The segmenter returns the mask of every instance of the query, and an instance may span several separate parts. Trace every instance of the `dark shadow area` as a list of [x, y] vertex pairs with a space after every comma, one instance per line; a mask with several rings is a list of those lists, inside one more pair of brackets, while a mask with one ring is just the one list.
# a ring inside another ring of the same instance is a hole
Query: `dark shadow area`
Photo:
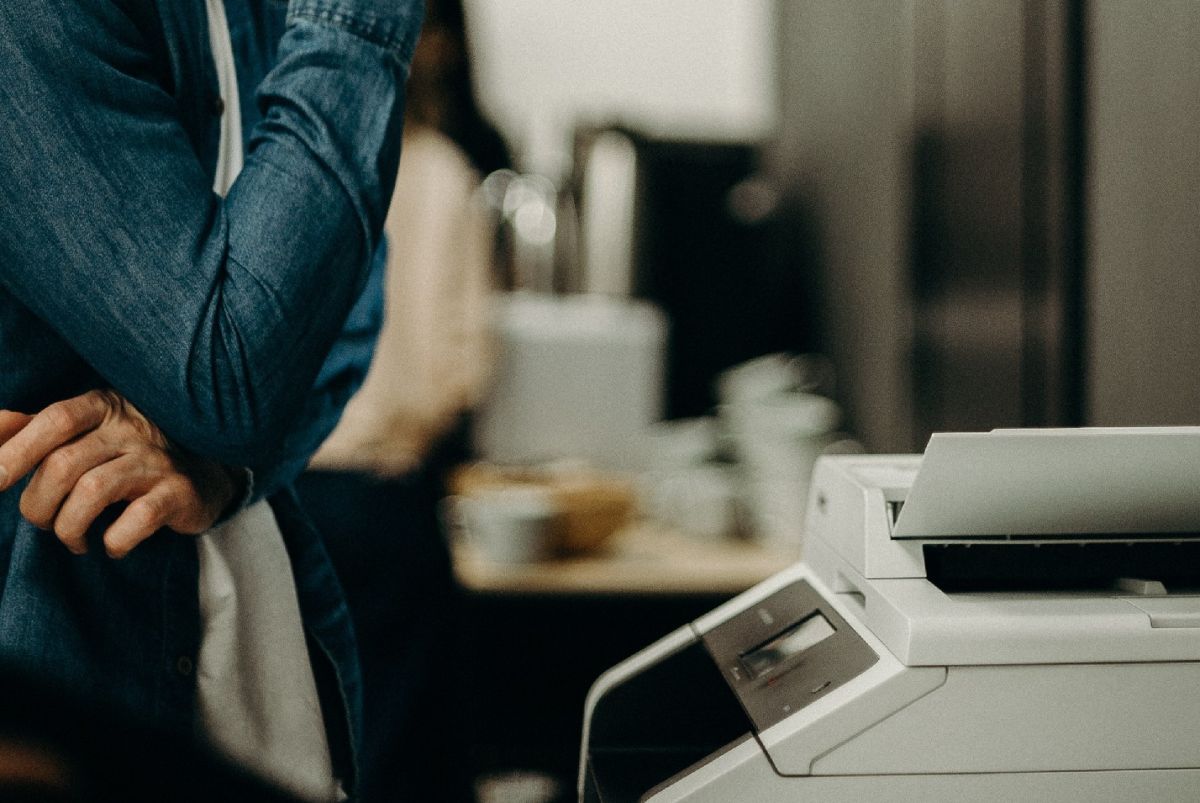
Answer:
[[142, 724], [131, 717], [56, 688], [10, 668], [0, 671], [4, 692], [0, 696], [0, 799], [9, 803], [72, 803], [120, 801], [128, 803], [196, 802], [295, 803], [295, 799], [276, 790], [226, 762], [195, 741]]

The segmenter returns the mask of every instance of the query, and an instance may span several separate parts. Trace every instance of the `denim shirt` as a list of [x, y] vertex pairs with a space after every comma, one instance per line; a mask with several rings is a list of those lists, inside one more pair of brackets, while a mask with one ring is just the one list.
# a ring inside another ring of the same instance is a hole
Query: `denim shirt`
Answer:
[[[358, 675], [344, 602], [321, 543], [290, 502], [285, 487], [330, 429], [365, 368], [372, 317], [369, 306], [346, 318], [369, 278], [399, 158], [404, 86], [423, 8], [418, 0], [226, 0], [248, 137], [244, 169], [224, 200], [212, 192], [221, 110], [203, 3], [195, 0], [24, 0], [0, 5], [0, 407], [31, 412], [94, 387], [112, 387], [127, 397], [183, 449], [252, 471], [255, 499], [270, 494], [290, 553], [308, 633], [342, 684], [349, 736], [356, 733]], [[121, 561], [110, 561], [98, 545], [80, 558], [21, 518], [17, 507], [23, 483], [0, 495], [0, 657], [168, 727], [189, 730], [193, 726], [194, 662], [199, 642], [195, 541], [164, 530]], [[115, 515], [108, 511], [88, 536], [97, 540]]]

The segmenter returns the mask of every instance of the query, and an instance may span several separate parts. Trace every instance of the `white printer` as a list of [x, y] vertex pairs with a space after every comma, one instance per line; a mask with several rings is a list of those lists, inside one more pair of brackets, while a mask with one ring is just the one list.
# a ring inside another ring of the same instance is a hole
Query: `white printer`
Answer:
[[811, 485], [803, 560], [609, 670], [593, 686], [586, 705], [579, 794], [584, 801], [1002, 801], [1200, 800], [1200, 428], [1020, 430], [934, 435], [923, 457], [836, 456], [820, 459]]

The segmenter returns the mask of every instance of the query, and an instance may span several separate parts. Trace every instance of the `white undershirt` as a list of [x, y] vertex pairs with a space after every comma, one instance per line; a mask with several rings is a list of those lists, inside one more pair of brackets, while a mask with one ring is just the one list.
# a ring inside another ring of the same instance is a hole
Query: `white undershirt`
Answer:
[[[202, 634], [197, 664], [197, 720], [203, 736], [231, 758], [305, 800], [336, 801], [342, 796], [333, 774], [325, 728], [305, 640], [293, 574], [279, 526], [268, 504], [263, 500], [198, 538], [199, 594]], [[235, 67], [223, 0], [206, 0], [211, 44], [224, 106], [214, 190], [224, 197], [242, 168], [241, 124]]]

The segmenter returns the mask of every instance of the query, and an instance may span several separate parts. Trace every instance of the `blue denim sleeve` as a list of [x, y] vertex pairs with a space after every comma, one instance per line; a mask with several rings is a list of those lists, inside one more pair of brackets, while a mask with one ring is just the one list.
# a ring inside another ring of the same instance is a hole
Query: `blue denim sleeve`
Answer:
[[367, 276], [371, 255], [377, 246], [399, 158], [404, 83], [421, 16], [421, 0], [293, 0], [276, 65], [259, 90], [265, 116], [254, 132], [243, 170], [225, 200], [217, 197], [182, 124], [181, 112], [161, 73], [162, 48], [128, 4], [101, 0], [0, 3], [0, 193], [0, 286], [48, 323], [104, 378], [180, 444], [193, 452], [269, 475], [289, 459], [284, 446], [310, 402], [317, 374]]
[[337, 340], [323, 363], [301, 415], [284, 440], [280, 458], [271, 466], [250, 475], [241, 506], [270, 495], [292, 482], [304, 471], [312, 455], [335, 427], [347, 402], [361, 385], [369, 368], [382, 322], [384, 301], [384, 278], [386, 267], [386, 240], [376, 251], [365, 287], [352, 308]]

